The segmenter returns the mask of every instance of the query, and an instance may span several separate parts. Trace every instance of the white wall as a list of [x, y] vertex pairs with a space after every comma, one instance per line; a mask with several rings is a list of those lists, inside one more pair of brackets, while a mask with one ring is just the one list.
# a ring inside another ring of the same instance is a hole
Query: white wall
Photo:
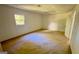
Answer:
[[72, 12], [67, 12], [69, 13], [57, 14], [52, 15], [54, 14], [48, 15], [44, 15], [43, 18], [44, 22], [43, 20], [43, 28], [49, 29], [50, 30], [61, 31], [65, 31], [66, 21], [69, 16], [71, 13]]
[[72, 32], [71, 41], [70, 39], [70, 44], [72, 52], [72, 53], [79, 54], [79, 9], [77, 10], [76, 11], [76, 12], [74, 24]]
[[[30, 12], [18, 9], [6, 6], [2, 5], [0, 5], [0, 41], [3, 41], [16, 36], [26, 33], [36, 30], [41, 29], [42, 28], [41, 23], [42, 25], [42, 15], [37, 13]], [[25, 16], [25, 24], [20, 26], [16, 25], [15, 23], [14, 14], [21, 14]]]
[[47, 29], [48, 25], [48, 14], [43, 14], [42, 17], [43, 21], [42, 19], [42, 25], [43, 29]]
[[71, 39], [72, 33], [73, 28], [75, 19], [75, 11], [72, 11], [71, 15], [67, 18], [66, 22], [65, 35], [68, 39]]
[[[73, 54], [79, 54], [79, 5], [77, 5], [76, 9], [72, 15], [72, 17], [70, 17], [70, 19], [67, 21], [67, 27], [66, 28], [68, 29], [66, 31], [67, 33], [66, 34], [67, 36], [70, 39], [70, 47], [71, 47], [71, 50]], [[69, 32], [69, 33], [68, 33]]]

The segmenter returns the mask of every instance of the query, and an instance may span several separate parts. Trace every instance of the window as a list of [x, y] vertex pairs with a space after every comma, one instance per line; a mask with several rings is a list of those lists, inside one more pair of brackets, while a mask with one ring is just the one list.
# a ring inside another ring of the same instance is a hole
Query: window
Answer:
[[52, 31], [53, 29], [53, 31], [57, 31], [58, 29], [58, 24], [54, 22], [53, 22], [49, 24], [48, 29]]
[[16, 25], [24, 25], [24, 15], [19, 15], [15, 14], [15, 19]]

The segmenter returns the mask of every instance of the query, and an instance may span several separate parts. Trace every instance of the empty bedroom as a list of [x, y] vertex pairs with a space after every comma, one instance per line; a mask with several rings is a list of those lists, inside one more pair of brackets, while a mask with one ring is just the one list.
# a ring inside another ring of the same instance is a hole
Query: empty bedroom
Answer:
[[78, 40], [79, 36], [78, 36], [79, 34], [79, 19], [78, 21], [79, 17], [79, 5], [73, 4], [1, 4], [0, 7], [0, 54], [70, 54], [79, 53], [79, 38]]

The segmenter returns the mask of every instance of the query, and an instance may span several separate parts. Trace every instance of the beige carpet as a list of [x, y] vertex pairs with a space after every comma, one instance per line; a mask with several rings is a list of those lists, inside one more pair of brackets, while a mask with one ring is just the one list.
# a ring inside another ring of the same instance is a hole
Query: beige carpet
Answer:
[[54, 32], [52, 31], [45, 30], [36, 32], [26, 35], [24, 35], [24, 36], [9, 40], [8, 40], [4, 42], [2, 42], [3, 49], [6, 51], [8, 51], [8, 53], [13, 54], [66, 54], [70, 53], [69, 43], [67, 38], [65, 37], [63, 32], [59, 32], [55, 31]]

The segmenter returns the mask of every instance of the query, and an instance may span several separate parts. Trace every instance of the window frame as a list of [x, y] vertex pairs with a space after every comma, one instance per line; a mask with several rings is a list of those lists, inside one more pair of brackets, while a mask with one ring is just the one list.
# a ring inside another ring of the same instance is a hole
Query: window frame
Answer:
[[[25, 16], [21, 14], [14, 14], [15, 21], [16, 25], [24, 25], [25, 23]], [[22, 19], [19, 19], [20, 18]]]

